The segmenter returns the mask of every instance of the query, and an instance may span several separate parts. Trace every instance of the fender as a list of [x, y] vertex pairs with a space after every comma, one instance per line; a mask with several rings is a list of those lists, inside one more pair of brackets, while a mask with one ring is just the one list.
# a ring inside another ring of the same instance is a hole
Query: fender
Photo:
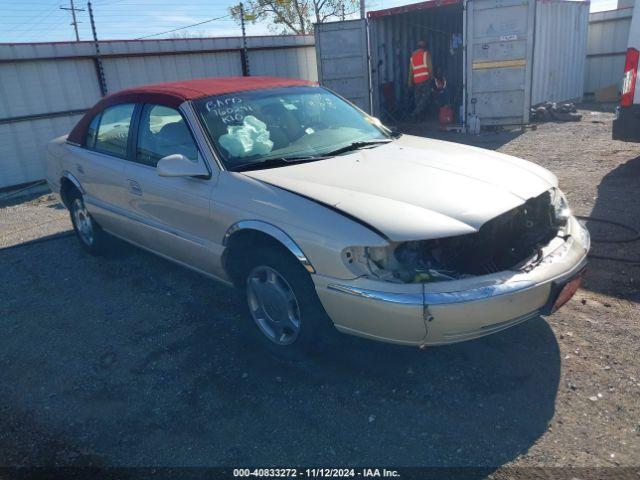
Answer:
[[272, 237], [277, 240], [295, 256], [309, 273], [316, 273], [314, 268], [300, 247], [296, 244], [294, 240], [281, 229], [270, 223], [258, 220], [243, 220], [232, 225], [225, 233], [223, 241], [223, 245], [226, 247], [232, 235], [242, 230], [252, 230], [259, 231]]
[[84, 196], [85, 191], [84, 189], [77, 178], [70, 172], [65, 170], [63, 173], [61, 178], [65, 178], [72, 182]]

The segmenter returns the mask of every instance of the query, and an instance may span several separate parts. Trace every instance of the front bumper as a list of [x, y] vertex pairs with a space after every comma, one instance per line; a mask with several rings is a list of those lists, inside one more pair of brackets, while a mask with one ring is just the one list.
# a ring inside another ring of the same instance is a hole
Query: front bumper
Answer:
[[612, 133], [612, 138], [615, 140], [620, 140], [630, 142], [640, 142], [640, 105], [636, 104], [626, 107], [618, 107], [616, 111], [616, 117], [613, 122]]
[[549, 309], [562, 286], [584, 270], [590, 243], [588, 232], [575, 218], [571, 218], [568, 239], [557, 238], [544, 249], [542, 262], [528, 272], [509, 271], [468, 279], [427, 284], [394, 284], [363, 278], [346, 281], [315, 275], [314, 281], [320, 300], [339, 331], [378, 340], [407, 345], [432, 345], [452, 343], [472, 339], [496, 332], [537, 316], [550, 313]]

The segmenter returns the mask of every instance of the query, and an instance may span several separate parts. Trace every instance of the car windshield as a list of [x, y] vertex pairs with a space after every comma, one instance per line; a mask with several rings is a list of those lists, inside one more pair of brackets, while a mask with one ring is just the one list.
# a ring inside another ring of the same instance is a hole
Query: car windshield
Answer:
[[331, 92], [320, 87], [306, 86], [296, 86], [243, 92], [207, 97], [194, 102], [197, 113], [228, 170], [262, 168], [267, 165], [281, 165], [286, 162], [315, 160], [324, 156], [348, 150], [350, 146], [357, 148], [382, 143], [390, 139], [389, 131], [376, 119], [362, 112]]

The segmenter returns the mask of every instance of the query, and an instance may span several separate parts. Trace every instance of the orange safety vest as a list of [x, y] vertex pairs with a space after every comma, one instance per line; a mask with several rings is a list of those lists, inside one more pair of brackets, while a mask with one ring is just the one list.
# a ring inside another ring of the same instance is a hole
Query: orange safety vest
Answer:
[[426, 81], [431, 77], [431, 73], [427, 64], [427, 60], [429, 53], [425, 50], [417, 50], [411, 57], [411, 67], [413, 78], [413, 83], [416, 84]]

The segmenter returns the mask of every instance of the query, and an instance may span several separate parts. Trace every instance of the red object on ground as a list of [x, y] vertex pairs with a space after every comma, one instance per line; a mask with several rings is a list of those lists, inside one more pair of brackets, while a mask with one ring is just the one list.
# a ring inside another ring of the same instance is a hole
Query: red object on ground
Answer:
[[447, 125], [453, 123], [453, 111], [451, 107], [452, 106], [447, 105], [440, 107], [439, 116], [439, 121], [440, 125]]
[[100, 101], [84, 115], [68, 136], [68, 141], [81, 145], [85, 137], [87, 128], [94, 116], [105, 108], [114, 105], [126, 103], [151, 103], [176, 108], [186, 101], [207, 96], [262, 89], [293, 86], [318, 85], [314, 82], [297, 79], [254, 76], [256, 77], [233, 77], [209, 78], [144, 85], [123, 90], [107, 96]]

